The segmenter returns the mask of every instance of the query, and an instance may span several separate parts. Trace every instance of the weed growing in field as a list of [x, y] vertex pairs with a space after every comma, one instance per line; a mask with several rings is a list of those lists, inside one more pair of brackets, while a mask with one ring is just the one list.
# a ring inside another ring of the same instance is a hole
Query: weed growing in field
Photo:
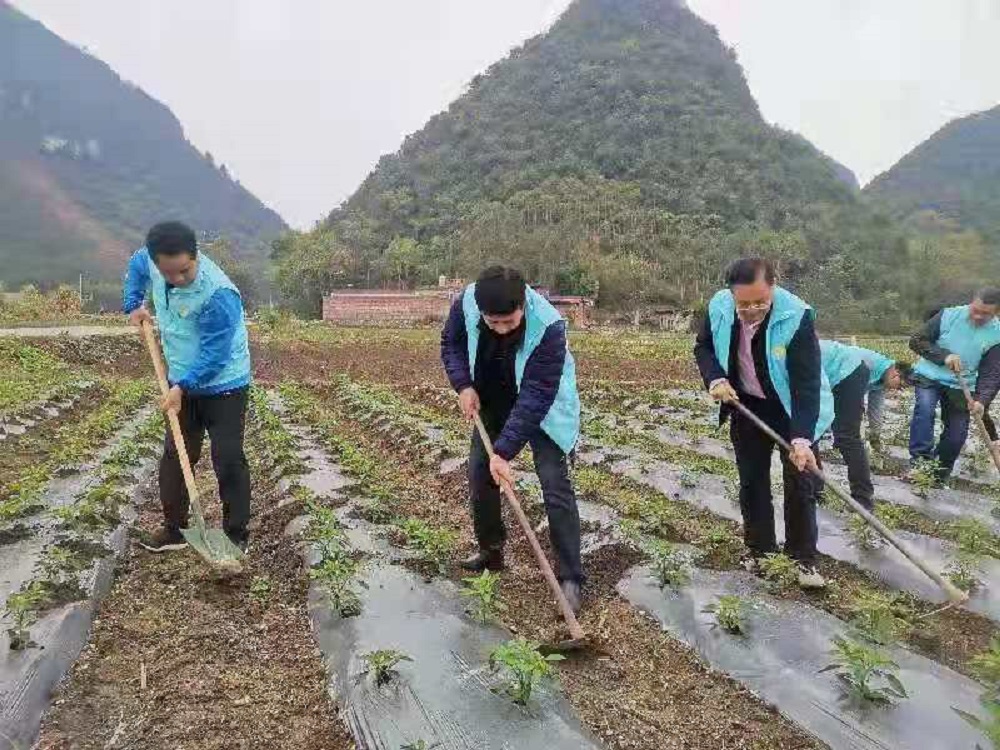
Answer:
[[400, 532], [406, 537], [407, 545], [418, 552], [422, 560], [434, 564], [442, 575], [447, 569], [447, 564], [457, 542], [457, 534], [454, 530], [431, 526], [419, 519], [406, 519], [398, 525]]
[[744, 621], [745, 603], [740, 597], [733, 595], [720, 595], [716, 602], [706, 606], [701, 612], [713, 614], [717, 625], [727, 632], [734, 634], [743, 634], [745, 630]]
[[346, 555], [349, 547], [345, 533], [334, 510], [321, 504], [311, 497], [305, 500], [309, 521], [304, 533], [304, 538], [313, 544], [320, 557], [324, 559]]
[[485, 570], [479, 575], [463, 578], [466, 587], [461, 593], [472, 600], [474, 615], [482, 624], [486, 624], [501, 612], [506, 610], [506, 606], [500, 599], [499, 592], [500, 574]]
[[360, 614], [361, 608], [360, 598], [354, 588], [355, 578], [360, 568], [360, 563], [346, 554], [342, 554], [324, 559], [310, 570], [310, 577], [318, 582], [323, 589], [329, 600], [331, 607], [343, 617], [350, 617]]
[[655, 539], [648, 543], [646, 551], [651, 557], [653, 574], [662, 587], [670, 586], [679, 587], [688, 583], [690, 579], [690, 556], [665, 540]]
[[976, 677], [985, 683], [994, 691], [1000, 693], [1000, 636], [994, 636], [988, 650], [973, 657], [969, 662], [969, 668]]
[[945, 576], [958, 588], [966, 592], [971, 592], [981, 584], [979, 564], [977, 556], [960, 551], [944, 571]]
[[367, 667], [360, 675], [370, 674], [377, 685], [382, 685], [388, 682], [396, 672], [396, 666], [404, 661], [410, 662], [414, 660], [408, 655], [395, 649], [382, 649], [362, 654], [361, 659], [366, 663]]
[[950, 524], [950, 532], [961, 551], [970, 555], [986, 555], [994, 557], [1000, 557], [1000, 549], [998, 549], [997, 538], [987, 525], [976, 519], [967, 518], [955, 521]]
[[272, 582], [268, 576], [259, 576], [254, 578], [251, 584], [249, 592], [252, 599], [262, 605], [267, 603], [272, 593]]
[[10, 650], [22, 650], [36, 645], [30, 638], [30, 626], [36, 621], [38, 613], [46, 604], [48, 600], [48, 593], [42, 582], [34, 581], [17, 592], [9, 595], [6, 602], [5, 617], [9, 617], [13, 622], [13, 627], [8, 630]]
[[501, 671], [508, 677], [507, 692], [515, 702], [521, 705], [527, 704], [534, 689], [542, 679], [552, 678], [552, 663], [566, 658], [559, 654], [542, 655], [539, 650], [539, 643], [528, 641], [522, 638], [516, 638], [496, 647], [489, 656], [489, 665], [494, 672]]
[[852, 614], [851, 623], [860, 636], [873, 643], [880, 645], [888, 645], [909, 634], [913, 627], [914, 612], [901, 594], [891, 594], [874, 591], [861, 591], [855, 597], [848, 607]]
[[[832, 652], [833, 662], [822, 669], [820, 673], [834, 670], [850, 694], [866, 702], [888, 704], [898, 699], [904, 699], [909, 696], [897, 675], [898, 665], [882, 653], [870, 647], [847, 638], [838, 636], [834, 638]], [[887, 684], [877, 686], [873, 684], [873, 680], [883, 680]]]
[[720, 522], [711, 525], [703, 529], [699, 538], [699, 544], [712, 551], [716, 551], [734, 546], [740, 541], [726, 524]]
[[799, 572], [797, 563], [785, 553], [769, 553], [758, 561], [760, 572], [769, 583], [776, 588], [781, 589], [795, 587], [798, 583]]

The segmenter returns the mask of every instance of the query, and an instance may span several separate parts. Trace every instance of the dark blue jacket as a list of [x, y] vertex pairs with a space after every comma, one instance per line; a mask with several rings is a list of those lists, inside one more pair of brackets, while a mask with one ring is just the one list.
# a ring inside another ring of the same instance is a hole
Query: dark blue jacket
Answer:
[[[525, 364], [523, 377], [514, 407], [494, 445], [495, 453], [507, 460], [512, 460], [528, 442], [538, 434], [542, 422], [555, 402], [563, 372], [567, 349], [565, 321], [559, 321], [547, 327], [540, 342]], [[458, 296], [453, 303], [441, 336], [441, 359], [451, 385], [457, 392], [474, 385], [474, 373], [470, 372], [468, 342], [462, 297]], [[477, 368], [483, 357], [477, 356]], [[480, 348], [486, 338], [480, 337]]]

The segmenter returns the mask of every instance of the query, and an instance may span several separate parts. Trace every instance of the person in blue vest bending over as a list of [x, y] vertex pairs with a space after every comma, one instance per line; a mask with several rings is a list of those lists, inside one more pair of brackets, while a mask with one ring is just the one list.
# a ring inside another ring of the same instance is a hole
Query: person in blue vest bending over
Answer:
[[744, 562], [749, 570], [756, 570], [758, 559], [777, 550], [770, 478], [773, 441], [729, 404], [738, 400], [793, 445], [791, 454], [781, 451], [784, 491], [785, 552], [799, 563], [799, 584], [806, 588], [820, 588], [826, 583], [815, 567], [818, 531], [815, 511], [820, 482], [807, 472], [817, 466], [817, 441], [833, 422], [833, 397], [823, 369], [812, 307], [776, 284], [773, 264], [761, 258], [743, 258], [732, 263], [726, 274], [727, 287], [713, 295], [705, 322], [697, 337], [694, 352], [702, 378], [711, 395], [720, 403], [720, 424], [730, 417], [730, 433], [736, 456], [740, 487], [739, 492], [745, 540], [749, 553]]
[[[961, 374], [974, 392], [972, 408], [982, 415], [994, 396], [998, 380], [995, 370], [1000, 362], [993, 351], [1000, 343], [1000, 323], [996, 319], [1000, 306], [1000, 288], [984, 288], [977, 292], [970, 304], [946, 308], [931, 317], [910, 340], [910, 347], [919, 357], [912, 373], [916, 391], [910, 431], [909, 449], [912, 467], [921, 461], [936, 461], [936, 476], [941, 483], [948, 478], [967, 438], [970, 415], [957, 375]], [[937, 447], [934, 442], [935, 414], [940, 403], [943, 427]], [[980, 366], [988, 363], [989, 367], [980, 373]]]
[[[251, 499], [250, 473], [244, 451], [244, 429], [251, 369], [247, 332], [240, 293], [219, 266], [198, 250], [194, 231], [180, 222], [165, 222], [150, 228], [145, 246], [134, 253], [129, 262], [124, 287], [124, 308], [133, 326], [152, 319], [144, 303], [151, 300], [156, 313], [170, 384], [169, 394], [163, 401], [163, 411], [176, 410], [192, 465], [198, 461], [206, 429], [211, 440], [211, 455], [223, 508], [223, 528], [235, 545], [246, 551]], [[140, 543], [154, 553], [180, 549], [186, 544], [180, 530], [188, 525], [188, 497], [173, 439], [168, 428], [159, 468], [159, 492], [164, 516], [163, 527]]]
[[867, 439], [876, 453], [882, 453], [884, 449], [882, 438], [882, 429], [884, 418], [885, 392], [898, 390], [907, 385], [912, 367], [907, 363], [894, 360], [876, 351], [862, 347], [851, 347], [857, 350], [869, 370], [869, 383], [865, 406], [867, 419]]
[[835, 446], [841, 454], [847, 467], [851, 496], [868, 510], [874, 509], [874, 492], [867, 449], [861, 435], [861, 427], [867, 395], [870, 408], [873, 401], [878, 400], [879, 426], [881, 419], [881, 406], [885, 388], [893, 389], [900, 388], [901, 380], [896, 362], [874, 351], [829, 340], [820, 340], [823, 368], [832, 389], [834, 405], [834, 418], [831, 426]]
[[563, 592], [575, 612], [579, 610], [584, 576], [581, 563], [581, 531], [577, 504], [568, 469], [568, 457], [574, 449], [580, 430], [580, 405], [573, 358], [568, 349], [565, 320], [547, 300], [527, 285], [518, 270], [496, 265], [487, 269], [455, 299], [441, 337], [441, 357], [448, 379], [458, 395], [461, 411], [470, 422], [478, 412], [494, 445], [495, 455], [491, 460], [474, 428], [468, 470], [474, 530], [480, 550], [462, 565], [472, 572], [503, 569], [506, 530], [501, 515], [500, 482], [514, 483], [510, 464], [526, 444], [530, 444], [549, 522], [550, 537], [558, 562], [558, 574]]

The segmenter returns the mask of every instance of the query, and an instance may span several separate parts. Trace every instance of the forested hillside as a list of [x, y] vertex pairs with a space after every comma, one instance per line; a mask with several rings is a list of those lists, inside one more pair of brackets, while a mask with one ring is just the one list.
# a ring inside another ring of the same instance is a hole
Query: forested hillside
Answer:
[[928, 219], [926, 212], [934, 212], [940, 219], [954, 222], [962, 228], [977, 230], [994, 243], [1000, 245], [1000, 107], [952, 121], [908, 154], [888, 171], [877, 177], [864, 192], [899, 219]]
[[712, 27], [674, 0], [577, 0], [548, 32], [527, 42], [471, 82], [467, 92], [380, 162], [358, 190], [314, 233], [289, 235], [275, 247], [284, 292], [304, 311], [316, 311], [322, 290], [346, 284], [401, 285], [432, 281], [440, 274], [469, 277], [488, 260], [501, 259], [520, 265], [532, 279], [562, 291], [596, 294], [603, 309], [628, 309], [652, 303], [697, 306], [715, 286], [725, 261], [745, 251], [765, 252], [779, 261], [786, 280], [849, 323], [870, 323], [872, 302], [887, 325], [901, 325], [897, 275], [909, 260], [906, 239], [861, 202], [853, 175], [802, 138], [769, 125], [762, 118], [734, 56]]
[[270, 242], [286, 228], [281, 218], [231, 178], [225, 168], [197, 150], [186, 140], [180, 123], [166, 107], [116, 75], [107, 65], [69, 44], [0, 0], [0, 281], [13, 288], [25, 282], [50, 283], [75, 280], [80, 271], [96, 279], [117, 279], [129, 252], [140, 244], [145, 230], [156, 221], [171, 217], [186, 220], [209, 238], [226, 237], [239, 261], [263, 271]]

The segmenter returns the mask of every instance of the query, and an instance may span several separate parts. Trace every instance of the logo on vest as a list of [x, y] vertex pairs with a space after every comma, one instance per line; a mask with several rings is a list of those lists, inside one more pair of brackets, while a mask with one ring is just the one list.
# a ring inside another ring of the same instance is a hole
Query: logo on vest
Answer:
[[185, 318], [189, 315], [190, 310], [188, 306], [183, 305], [178, 308], [178, 313], [180, 317]]
[[784, 359], [787, 353], [786, 347], [782, 345], [778, 345], [774, 347], [773, 346], [772, 351], [773, 355], [778, 359]]

